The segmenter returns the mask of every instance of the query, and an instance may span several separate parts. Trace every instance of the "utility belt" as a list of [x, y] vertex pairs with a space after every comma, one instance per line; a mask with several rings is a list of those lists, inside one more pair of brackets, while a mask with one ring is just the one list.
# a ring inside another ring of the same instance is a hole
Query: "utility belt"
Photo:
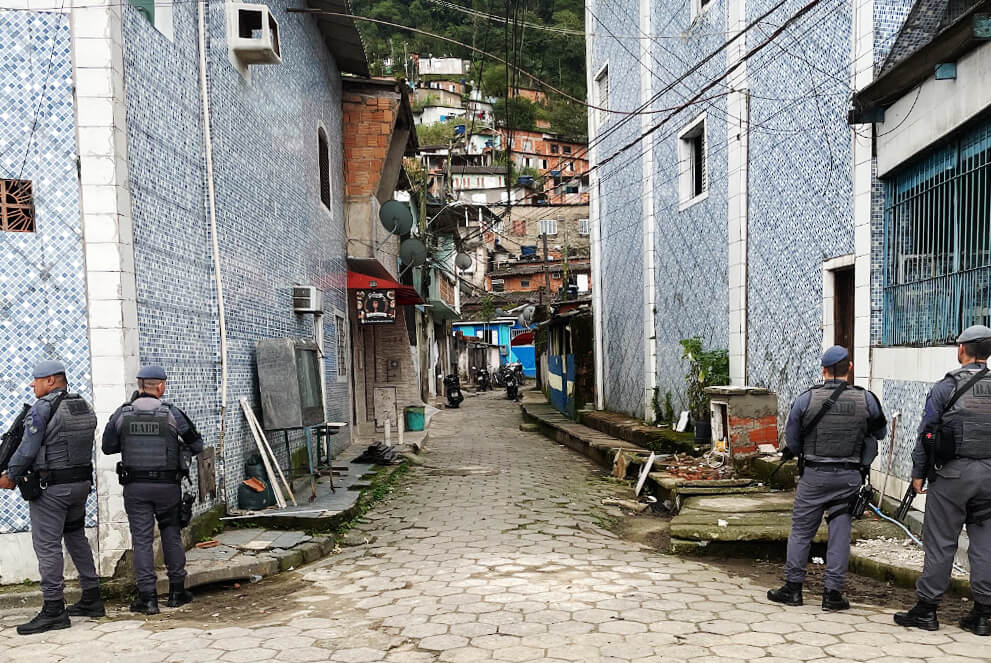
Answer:
[[15, 481], [24, 501], [32, 501], [41, 497], [43, 490], [50, 486], [64, 484], [83, 482], [92, 482], [93, 472], [92, 465], [53, 470], [30, 470]]
[[804, 464], [805, 467], [831, 471], [839, 471], [852, 470], [861, 471], [862, 467], [860, 463], [848, 462], [836, 462], [818, 461], [806, 460]]
[[181, 470], [135, 470], [127, 468], [119, 461], [116, 466], [116, 470], [119, 482], [122, 486], [134, 482], [168, 483], [179, 484], [184, 477], [188, 477], [188, 473]]

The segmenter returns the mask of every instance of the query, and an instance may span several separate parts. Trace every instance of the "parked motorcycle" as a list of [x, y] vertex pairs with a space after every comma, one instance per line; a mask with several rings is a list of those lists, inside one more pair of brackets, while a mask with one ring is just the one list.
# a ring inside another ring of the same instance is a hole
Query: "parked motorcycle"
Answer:
[[464, 399], [460, 384], [460, 380], [457, 374], [452, 374], [445, 377], [443, 380], [448, 407], [453, 408], [458, 408]]
[[506, 388], [507, 395], [507, 399], [516, 401], [518, 399], [519, 389], [519, 382], [515, 370], [509, 366], [505, 366], [503, 369], [503, 374], [502, 378]]
[[512, 362], [514, 363], [508, 364], [516, 378], [518, 386], [522, 386], [525, 382], [525, 376], [523, 370], [522, 364], [519, 362]]
[[491, 382], [489, 372], [485, 366], [476, 370], [476, 382], [478, 391], [486, 391], [491, 389]]

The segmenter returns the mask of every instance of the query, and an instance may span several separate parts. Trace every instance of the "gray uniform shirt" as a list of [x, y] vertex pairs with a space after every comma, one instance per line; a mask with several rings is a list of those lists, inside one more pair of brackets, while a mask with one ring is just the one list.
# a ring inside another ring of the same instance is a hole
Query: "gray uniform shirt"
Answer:
[[[811, 401], [811, 391], [806, 391], [795, 400], [790, 411], [786, 427], [786, 444], [798, 457], [803, 453], [804, 441], [801, 434], [803, 417], [808, 409]], [[869, 430], [864, 439], [864, 446], [861, 457], [861, 464], [868, 467], [877, 456], [878, 450], [877, 441], [884, 438], [887, 433], [886, 424], [874, 430]], [[866, 400], [867, 415], [872, 419], [880, 420], [883, 415], [882, 409], [875, 395], [868, 390]], [[836, 388], [845, 380], [830, 379], [825, 382], [825, 386]]]
[[[43, 398], [37, 400], [28, 413], [25, 419], [25, 431], [20, 444], [10, 460], [6, 474], [14, 482], [24, 475], [33, 465], [41, 447], [47, 428], [47, 423], [51, 413], [51, 403]], [[68, 391], [64, 388], [56, 388], [51, 394]]]
[[[918, 431], [917, 441], [912, 453], [912, 478], [917, 479], [925, 478], [925, 470], [927, 455], [922, 442], [922, 434], [927, 425], [940, 421], [946, 405], [951, 398], [956, 389], [956, 382], [952, 377], [946, 376], [934, 385], [927, 396], [923, 416]], [[967, 369], [983, 369], [987, 364], [974, 362], [960, 367]]]

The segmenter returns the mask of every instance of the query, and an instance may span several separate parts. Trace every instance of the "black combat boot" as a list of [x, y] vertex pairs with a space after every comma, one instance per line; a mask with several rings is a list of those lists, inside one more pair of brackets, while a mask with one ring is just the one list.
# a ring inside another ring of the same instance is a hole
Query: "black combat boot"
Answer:
[[63, 600], [51, 601], [45, 600], [41, 611], [30, 621], [17, 627], [17, 632], [22, 635], [37, 634], [53, 630], [70, 628], [71, 622]]
[[178, 582], [176, 583], [170, 582], [167, 606], [170, 607], [178, 607], [192, 602], [193, 598], [192, 594], [184, 588], [184, 582]]
[[104, 617], [106, 614], [104, 603], [100, 596], [100, 588], [83, 589], [81, 598], [78, 602], [68, 607], [68, 615], [73, 616], [98, 617]]
[[774, 590], [768, 590], [767, 595], [769, 600], [791, 606], [803, 606], [802, 587], [802, 583], [786, 582], [781, 588]]
[[138, 595], [130, 605], [130, 611], [150, 615], [159, 614], [160, 610], [158, 605], [157, 596], [154, 592], [146, 593], [140, 591]]
[[825, 590], [823, 594], [822, 605], [822, 609], [828, 611], [840, 611], [850, 609], [850, 603], [842, 594], [839, 590]]
[[991, 635], [991, 624], [989, 624], [989, 618], [991, 618], [991, 605], [986, 604], [975, 603], [971, 612], [960, 620], [960, 627], [965, 630], [979, 636], [987, 636]]
[[914, 627], [929, 631], [934, 631], [938, 630], [939, 626], [936, 612], [938, 605], [919, 600], [915, 606], [907, 612], [897, 613], [894, 616], [895, 623], [901, 626], [908, 627]]

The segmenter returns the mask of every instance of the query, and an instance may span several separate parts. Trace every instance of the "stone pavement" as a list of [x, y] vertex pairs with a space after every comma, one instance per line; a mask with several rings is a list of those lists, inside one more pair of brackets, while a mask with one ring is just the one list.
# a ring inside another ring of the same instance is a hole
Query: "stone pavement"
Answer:
[[281, 600], [278, 611], [261, 614], [247, 609], [200, 614], [207, 599], [155, 619], [77, 620], [72, 629], [21, 638], [11, 628], [21, 616], [6, 614], [0, 623], [0, 659], [40, 662], [335, 661], [343, 663], [509, 662], [740, 661], [783, 663], [798, 661], [962, 662], [991, 660], [991, 638], [978, 638], [949, 625], [935, 633], [902, 630], [891, 623], [891, 609], [860, 604], [847, 613], [823, 614], [816, 604], [790, 610], [765, 600], [766, 587], [699, 562], [663, 555], [617, 538], [599, 526], [600, 498], [613, 490], [590, 462], [536, 434], [520, 432], [517, 406], [498, 398], [498, 393], [467, 400], [460, 410], [443, 412], [434, 423], [424, 465], [414, 468], [406, 484], [390, 500], [371, 511], [359, 529], [369, 542], [302, 568], [296, 578], [300, 586]]

